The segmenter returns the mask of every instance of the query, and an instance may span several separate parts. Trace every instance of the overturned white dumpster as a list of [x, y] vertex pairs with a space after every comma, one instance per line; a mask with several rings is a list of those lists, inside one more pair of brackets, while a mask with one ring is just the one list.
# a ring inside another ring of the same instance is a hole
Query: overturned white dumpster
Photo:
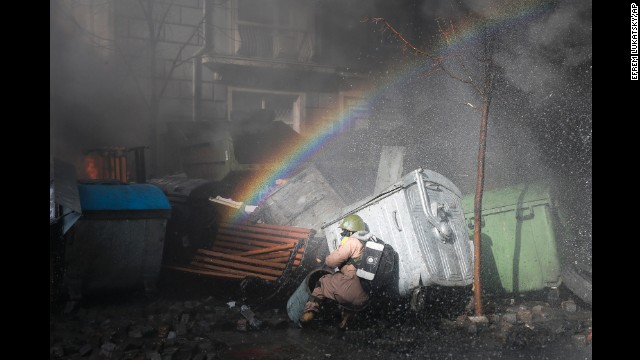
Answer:
[[466, 287], [473, 282], [473, 248], [467, 232], [461, 201], [461, 192], [452, 182], [440, 174], [429, 170], [417, 169], [407, 174], [400, 180], [379, 193], [341, 209], [338, 214], [323, 223], [322, 227], [330, 250], [336, 249], [340, 242], [339, 221], [350, 214], [358, 214], [365, 222], [370, 232], [387, 244], [391, 245], [398, 255], [398, 296], [415, 296], [427, 287], [434, 285], [449, 287]]

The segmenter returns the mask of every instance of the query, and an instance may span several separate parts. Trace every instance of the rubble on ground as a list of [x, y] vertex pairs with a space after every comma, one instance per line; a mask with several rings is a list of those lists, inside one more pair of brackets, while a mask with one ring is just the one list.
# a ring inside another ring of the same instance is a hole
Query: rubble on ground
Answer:
[[[512, 302], [509, 298], [491, 307], [492, 312], [480, 317], [463, 314], [451, 319], [442, 318], [425, 321], [406, 316], [396, 319], [365, 310], [353, 319], [345, 331], [338, 330], [336, 326], [339, 319], [331, 314], [319, 317], [312, 327], [298, 328], [288, 318], [285, 309], [273, 308], [255, 309], [239, 301], [227, 302], [209, 297], [184, 301], [159, 298], [154, 300], [140, 299], [105, 305], [79, 304], [73, 312], [66, 314], [62, 311], [50, 315], [50, 359], [208, 360], [213, 359], [342, 359], [353, 358], [354, 354], [380, 359], [408, 356], [415, 358], [466, 358], [474, 354], [484, 354], [478, 358], [506, 356], [512, 352], [548, 355], [531, 358], [572, 359], [568, 354], [574, 354], [576, 359], [591, 358], [591, 309], [569, 299], [556, 306], [540, 301]], [[343, 351], [336, 352], [336, 343]]]

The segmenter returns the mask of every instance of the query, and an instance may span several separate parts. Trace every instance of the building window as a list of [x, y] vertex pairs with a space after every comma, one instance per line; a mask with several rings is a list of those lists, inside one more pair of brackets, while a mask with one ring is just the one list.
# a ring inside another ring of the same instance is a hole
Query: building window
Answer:
[[237, 0], [237, 11], [236, 28], [237, 34], [236, 51], [237, 55], [249, 57], [271, 58], [308, 62], [313, 54], [314, 34], [314, 26], [309, 2], [298, 0]]
[[281, 121], [300, 133], [300, 125], [302, 117], [303, 102], [303, 95], [299, 93], [275, 92], [245, 89], [238, 89], [230, 88], [230, 119], [244, 119], [257, 110], [264, 109], [273, 110], [275, 114], [275, 121]]

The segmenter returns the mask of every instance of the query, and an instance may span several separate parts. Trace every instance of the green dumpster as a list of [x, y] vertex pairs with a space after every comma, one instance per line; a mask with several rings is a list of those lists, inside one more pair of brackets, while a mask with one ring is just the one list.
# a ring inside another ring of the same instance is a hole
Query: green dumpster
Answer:
[[[481, 231], [481, 278], [483, 290], [493, 294], [518, 293], [541, 290], [551, 287], [560, 285], [560, 267], [557, 250], [554, 224], [557, 220], [556, 211], [548, 186], [539, 183], [519, 185], [483, 192]], [[469, 194], [463, 197], [463, 207], [470, 237], [473, 240], [474, 224], [474, 194]]]

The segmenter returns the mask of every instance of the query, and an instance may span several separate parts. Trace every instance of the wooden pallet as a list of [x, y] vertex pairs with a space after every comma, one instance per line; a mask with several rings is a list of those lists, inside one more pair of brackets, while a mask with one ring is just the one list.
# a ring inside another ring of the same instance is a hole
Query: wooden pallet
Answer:
[[247, 276], [255, 276], [268, 281], [275, 281], [288, 271], [292, 271], [300, 264], [308, 241], [312, 234], [312, 229], [266, 224], [242, 224], [222, 223], [215, 238], [210, 247], [198, 249], [196, 253], [187, 264], [168, 265], [164, 267], [180, 271], [221, 278], [241, 279]]

